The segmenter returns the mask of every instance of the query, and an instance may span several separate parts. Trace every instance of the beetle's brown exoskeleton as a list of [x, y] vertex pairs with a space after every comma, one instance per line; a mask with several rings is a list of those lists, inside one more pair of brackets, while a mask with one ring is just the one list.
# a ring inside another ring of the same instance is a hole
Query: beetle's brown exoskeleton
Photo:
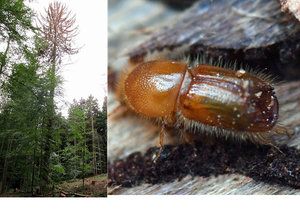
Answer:
[[174, 127], [189, 132], [206, 132], [220, 136], [249, 140], [257, 143], [266, 144], [271, 144], [270, 134], [275, 133], [282, 133], [286, 130], [277, 124], [279, 107], [272, 83], [266, 79], [257, 75], [247, 72], [243, 69], [235, 70], [209, 65], [199, 65], [189, 66], [183, 62], [164, 60], [155, 60], [142, 63], [138, 65], [130, 72], [126, 75], [119, 86], [123, 94], [124, 102], [135, 112], [144, 117], [158, 119], [162, 126], [160, 141], [162, 145], [164, 131], [165, 127]]

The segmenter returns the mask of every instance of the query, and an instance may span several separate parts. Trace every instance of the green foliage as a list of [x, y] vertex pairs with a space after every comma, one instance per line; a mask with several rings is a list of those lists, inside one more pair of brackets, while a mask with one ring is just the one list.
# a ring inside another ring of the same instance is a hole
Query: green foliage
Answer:
[[[61, 83], [55, 63], [51, 63], [51, 59], [47, 53], [49, 46], [47, 41], [37, 33], [32, 26], [32, 11], [25, 5], [23, 0], [0, 0], [0, 40], [5, 49], [0, 53], [0, 191], [4, 192], [10, 189], [17, 189], [34, 194], [47, 193], [44, 189], [48, 186], [53, 186], [62, 181], [75, 178], [83, 178], [89, 175], [102, 173], [106, 173], [106, 106], [101, 112], [97, 101], [91, 95], [87, 100], [74, 101], [69, 110], [69, 114], [67, 118], [58, 113], [54, 98]], [[35, 33], [35, 36], [27, 36], [28, 32]]]
[[107, 98], [105, 97], [102, 108], [102, 112], [99, 112], [97, 116], [96, 123], [97, 121], [97, 129], [98, 133], [104, 134], [106, 135], [103, 135], [104, 140], [106, 141], [107, 134], [106, 136], [107, 130]]
[[[43, 79], [39, 78], [37, 71], [38, 68], [37, 61], [33, 55], [26, 51], [27, 57], [26, 55], [27, 60], [23, 63], [13, 65], [11, 77], [3, 84], [3, 90], [9, 100], [7, 102], [3, 107], [0, 114], [0, 141], [2, 150], [0, 152], [1, 156], [2, 174], [2, 183], [5, 183], [8, 177], [14, 177], [14, 181], [7, 180], [11, 182], [20, 182], [18, 188], [22, 187], [28, 190], [31, 184], [33, 178], [31, 177], [33, 172], [38, 166], [29, 164], [36, 158], [34, 154], [38, 154], [39, 140], [43, 138], [43, 132], [41, 126], [43, 115], [43, 111], [45, 103], [42, 96], [44, 91], [43, 83]], [[2, 187], [1, 191], [5, 191], [5, 187]], [[9, 183], [7, 187], [12, 187]], [[33, 166], [29, 168], [28, 166]]]
[[[107, 151], [107, 99], [105, 96], [104, 101], [102, 107], [102, 111], [97, 113], [96, 120], [96, 126], [97, 132], [100, 138], [100, 152], [103, 154]], [[107, 167], [102, 167], [107, 165], [107, 155], [103, 155], [102, 155], [100, 159], [101, 165], [101, 172], [103, 173], [107, 173]]]
[[[0, 115], [0, 156], [1, 173], [5, 172], [7, 174], [5, 178], [7, 180], [6, 189], [13, 187], [14, 183], [19, 183], [18, 187], [26, 191], [34, 191], [34, 189], [38, 189], [43, 180], [40, 178], [43, 166], [42, 159], [44, 148], [46, 131], [44, 122], [47, 117], [47, 108], [49, 101], [49, 82], [52, 78], [46, 77], [50, 74], [39, 74], [42, 67], [39, 63], [35, 54], [28, 51], [26, 54], [26, 61], [14, 65], [12, 71], [10, 78], [4, 83], [3, 90], [9, 100], [1, 110]], [[106, 170], [106, 131], [106, 113], [99, 110], [98, 101], [91, 97], [86, 100], [74, 101], [69, 110], [69, 114], [68, 119], [58, 114], [54, 117], [53, 141], [51, 151], [49, 166], [50, 170], [49, 177], [53, 183], [59, 183], [60, 181], [77, 178], [82, 178], [94, 173], [93, 157], [95, 157], [97, 162], [97, 173], [104, 173]], [[92, 119], [95, 123], [94, 131], [92, 128]], [[7, 163], [7, 169], [3, 168], [5, 160]], [[96, 138], [94, 144], [92, 138]]]
[[24, 50], [29, 46], [29, 38], [28, 34], [33, 34], [36, 30], [32, 25], [33, 13], [30, 8], [26, 6], [23, 0], [0, 0], [0, 40], [1, 44], [0, 59], [0, 84], [4, 74], [7, 78], [10, 72], [10, 67], [16, 63], [15, 60], [17, 57], [18, 59], [23, 58], [24, 54]]
[[63, 166], [60, 164], [55, 164], [57, 165], [53, 165], [53, 171], [55, 175], [65, 174], [65, 170]]
[[19, 41], [27, 36], [26, 35], [26, 30], [31, 30], [35, 28], [32, 25], [32, 16], [33, 14], [31, 10], [25, 5], [24, 0], [0, 0], [0, 35], [2, 38], [10, 38], [14, 40]]
[[[97, 131], [103, 129], [98, 127], [97, 122], [100, 115], [102, 120], [106, 120], [106, 114], [100, 111], [99, 109], [97, 100], [91, 96], [85, 100], [76, 101], [69, 107], [69, 115], [67, 119], [61, 116], [57, 117], [56, 124], [57, 135], [56, 138], [55, 155], [51, 155], [51, 163], [54, 163], [51, 167], [51, 177], [54, 182], [58, 182], [66, 180], [85, 177], [95, 172], [95, 167], [97, 167], [97, 173], [106, 173], [106, 133], [104, 133], [102, 138]], [[95, 119], [94, 135], [91, 133], [93, 132], [92, 128], [91, 119]], [[63, 173], [58, 173], [57, 168], [58, 166], [63, 168]], [[98, 164], [93, 166], [93, 157], [95, 157]], [[95, 139], [94, 145], [92, 139], [93, 135]], [[106, 125], [106, 121], [99, 124]], [[96, 152], [95, 156], [93, 156], [93, 152]]]

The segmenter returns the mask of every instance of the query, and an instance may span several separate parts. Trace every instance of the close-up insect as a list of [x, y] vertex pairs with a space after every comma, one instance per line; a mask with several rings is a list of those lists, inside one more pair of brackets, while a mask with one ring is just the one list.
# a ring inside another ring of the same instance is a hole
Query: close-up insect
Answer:
[[189, 5], [181, 6], [179, 1], [161, 1], [140, 0], [126, 4], [114, 2], [109, 4], [109, 38], [108, 83], [109, 87], [108, 102], [108, 152], [109, 194], [232, 194], [275, 193], [279, 191], [283, 194], [295, 194], [300, 193], [297, 189], [300, 185], [300, 154], [298, 150], [300, 121], [299, 89], [300, 83], [296, 80], [300, 78], [298, 60], [300, 53], [299, 41], [300, 23], [275, 0], [246, 1], [242, 0], [189, 1]]
[[236, 138], [244, 140], [248, 140], [262, 144], [271, 144], [270, 134], [275, 133], [282, 133], [285, 131], [284, 127], [277, 125], [279, 107], [272, 82], [268, 77], [262, 74], [248, 73], [244, 69], [234, 70], [211, 65], [202, 64], [198, 65], [190, 66], [182, 62], [167, 60], [155, 60], [142, 63], [136, 66], [133, 71], [127, 74], [118, 86], [122, 99], [129, 108], [143, 117], [155, 119], [161, 124], [160, 138], [159, 145], [163, 146], [163, 139], [165, 135], [165, 128], [168, 127], [180, 129], [184, 132], [205, 132], [229, 138]]

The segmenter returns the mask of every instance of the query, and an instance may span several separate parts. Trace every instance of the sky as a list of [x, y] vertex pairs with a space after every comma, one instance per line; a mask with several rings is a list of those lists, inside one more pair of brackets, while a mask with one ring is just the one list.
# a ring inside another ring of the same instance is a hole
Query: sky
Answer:
[[[107, 88], [107, 70], [106, 66], [107, 58], [107, 49], [106, 26], [105, 26], [107, 18], [104, 7], [106, 8], [105, 1], [99, 0], [89, 0], [85, 1], [79, 0], [56, 0], [63, 3], [64, 3], [72, 13], [76, 15], [76, 20], [78, 25], [79, 31], [76, 41], [75, 46], [80, 48], [79, 53], [68, 58], [64, 59], [65, 63], [71, 63], [63, 67], [61, 74], [64, 80], [62, 87], [63, 89], [63, 97], [57, 98], [58, 104], [62, 112], [66, 117], [67, 111], [67, 107], [64, 103], [69, 104], [75, 99], [86, 98], [91, 95], [98, 99], [100, 106], [102, 106], [103, 99], [106, 94]], [[29, 6], [39, 14], [40, 13], [44, 14], [44, 11], [53, 0], [34, 0], [29, 3]]]

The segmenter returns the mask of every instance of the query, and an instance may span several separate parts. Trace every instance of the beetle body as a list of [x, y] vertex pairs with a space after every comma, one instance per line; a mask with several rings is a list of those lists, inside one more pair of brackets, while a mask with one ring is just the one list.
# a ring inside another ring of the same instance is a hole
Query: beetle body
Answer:
[[142, 116], [149, 118], [159, 119], [162, 124], [171, 127], [182, 128], [186, 131], [190, 131], [195, 132], [202, 131], [218, 135], [238, 137], [242, 139], [249, 139], [263, 143], [266, 139], [266, 135], [274, 131], [275, 126], [278, 119], [278, 101], [271, 83], [262, 78], [260, 78], [241, 69], [237, 71], [220, 67], [208, 65], [197, 65], [190, 67], [186, 64], [182, 62], [165, 60], [156, 60], [142, 63], [136, 66], [124, 79], [122, 86], [124, 94], [125, 102], [132, 110]]

